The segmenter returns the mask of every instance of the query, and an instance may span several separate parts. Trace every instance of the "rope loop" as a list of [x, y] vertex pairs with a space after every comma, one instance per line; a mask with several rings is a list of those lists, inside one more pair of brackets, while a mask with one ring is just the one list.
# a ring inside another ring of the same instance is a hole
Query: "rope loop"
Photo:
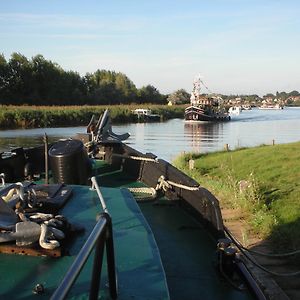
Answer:
[[143, 201], [156, 199], [157, 195], [157, 193], [155, 189], [153, 188], [142, 187], [138, 188], [139, 187], [135, 187], [127, 189], [133, 194], [137, 201]]
[[191, 191], [196, 191], [200, 189], [200, 186], [189, 186], [171, 181], [166, 179], [164, 175], [161, 175], [158, 179], [158, 183], [156, 187], [156, 190], [161, 190], [161, 189], [166, 192], [167, 190], [171, 190], [173, 188], [171, 187], [176, 187]]

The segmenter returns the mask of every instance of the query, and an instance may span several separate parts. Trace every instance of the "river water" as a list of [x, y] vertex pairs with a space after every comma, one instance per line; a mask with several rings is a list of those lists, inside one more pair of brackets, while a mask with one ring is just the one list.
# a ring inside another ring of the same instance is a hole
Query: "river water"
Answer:
[[[160, 158], [171, 161], [179, 154], [183, 152], [200, 152], [202, 153], [216, 151], [224, 149], [224, 145], [228, 144], [230, 149], [234, 149], [240, 147], [249, 147], [264, 144], [271, 144], [274, 142], [277, 144], [300, 141], [300, 108], [285, 108], [282, 110], [263, 110], [253, 109], [248, 111], [244, 111], [238, 116], [234, 118], [229, 122], [221, 123], [197, 123], [190, 124], [181, 119], [173, 119], [165, 122], [157, 123], [142, 123], [118, 125], [113, 126], [114, 133], [122, 133], [129, 132], [132, 136], [125, 142], [143, 153], [150, 152], [155, 154]], [[33, 146], [42, 143], [44, 133], [47, 133], [50, 141], [74, 136], [77, 132], [85, 132], [85, 127], [69, 127], [65, 128], [43, 128], [23, 130], [6, 130], [0, 131], [0, 151], [7, 151], [14, 147], [21, 146]]]

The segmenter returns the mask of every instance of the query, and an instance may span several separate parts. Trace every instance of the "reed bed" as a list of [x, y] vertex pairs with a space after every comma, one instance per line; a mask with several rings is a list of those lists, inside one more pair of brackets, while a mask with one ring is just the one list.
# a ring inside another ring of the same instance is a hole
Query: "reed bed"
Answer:
[[92, 116], [98, 117], [108, 108], [113, 122], [116, 123], [138, 122], [137, 117], [131, 111], [137, 108], [149, 108], [154, 113], [161, 115], [161, 121], [173, 118], [182, 118], [184, 113], [184, 106], [174, 106], [145, 104], [141, 105], [135, 104], [130, 105], [97, 106], [15, 106], [0, 105], [0, 129], [27, 128], [39, 128], [50, 127], [73, 126], [78, 126], [87, 125]]

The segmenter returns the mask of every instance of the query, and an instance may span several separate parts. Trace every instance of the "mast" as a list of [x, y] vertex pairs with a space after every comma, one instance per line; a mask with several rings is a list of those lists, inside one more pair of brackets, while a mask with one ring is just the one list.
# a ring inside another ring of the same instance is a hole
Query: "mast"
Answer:
[[197, 75], [194, 79], [193, 84], [193, 88], [190, 99], [191, 103], [191, 105], [199, 105], [198, 100], [200, 96], [201, 90], [201, 84], [200, 75]]
[[193, 88], [190, 99], [190, 102], [192, 106], [198, 106], [209, 105], [213, 105], [214, 103], [214, 102], [213, 98], [204, 96], [201, 96], [201, 85], [202, 85], [207, 89], [210, 94], [211, 92], [205, 85], [201, 79], [201, 77], [202, 76], [198, 75], [194, 78], [193, 84]]

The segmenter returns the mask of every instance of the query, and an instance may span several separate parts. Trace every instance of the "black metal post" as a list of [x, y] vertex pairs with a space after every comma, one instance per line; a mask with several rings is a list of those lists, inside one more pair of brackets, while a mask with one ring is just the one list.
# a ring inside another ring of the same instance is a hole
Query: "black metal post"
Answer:
[[[102, 239], [98, 239], [95, 250], [93, 266], [91, 283], [90, 288], [90, 293], [89, 298], [90, 300], [94, 300], [98, 299], [98, 296], [101, 278], [101, 274], [103, 258], [104, 248], [104, 240]], [[104, 234], [106, 234], [107, 230], [106, 229]]]
[[112, 226], [112, 222], [111, 218], [109, 214], [106, 214], [107, 218], [108, 224], [107, 232], [108, 234], [106, 242], [107, 263], [108, 267], [108, 273], [109, 283], [110, 295], [112, 299], [116, 299], [117, 297], [117, 280], [115, 264], [114, 248], [113, 237]]
[[45, 183], [48, 184], [49, 182], [48, 173], [49, 169], [48, 164], [48, 138], [46, 133], [44, 134], [44, 138], [45, 154], [44, 152], [45, 156]]
[[90, 255], [98, 239], [102, 238], [102, 235], [106, 233], [105, 227], [107, 224], [107, 218], [101, 218], [97, 223], [94, 228], [92, 232], [78, 254], [61, 283], [55, 291], [51, 297], [52, 300], [65, 299], [69, 291], [76, 280]]

